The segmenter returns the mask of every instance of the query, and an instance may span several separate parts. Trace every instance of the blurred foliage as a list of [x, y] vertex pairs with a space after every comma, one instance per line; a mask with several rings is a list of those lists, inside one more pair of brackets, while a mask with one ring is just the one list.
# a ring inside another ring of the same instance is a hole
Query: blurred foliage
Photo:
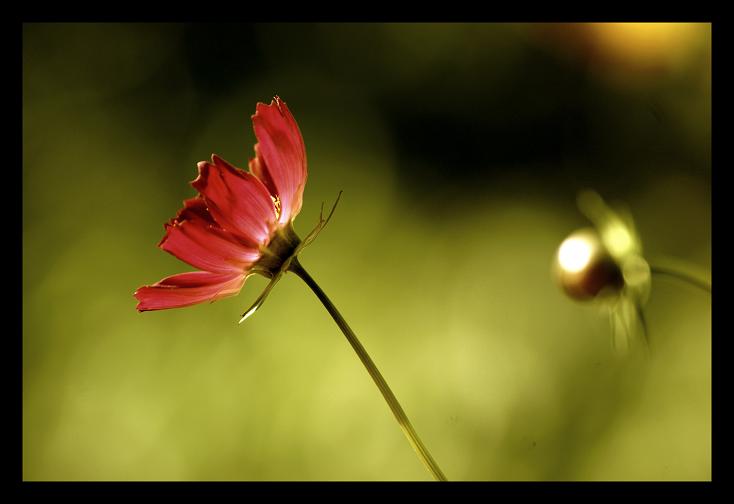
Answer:
[[655, 351], [649, 359], [618, 356], [612, 352], [608, 322], [594, 305], [573, 303], [553, 282], [549, 269], [556, 248], [568, 233], [587, 224], [574, 205], [577, 191], [590, 186], [610, 200], [624, 202], [635, 217], [648, 259], [674, 257], [711, 270], [711, 29], [709, 25], [252, 24], [248, 25], [27, 24], [23, 30], [23, 473], [26, 480], [428, 480], [367, 373], [317, 300], [295, 276], [287, 275], [257, 314], [240, 327], [237, 318], [267, 282], [252, 277], [238, 297], [185, 309], [138, 314], [131, 294], [139, 286], [190, 268], [156, 248], [165, 223], [194, 192], [195, 163], [215, 153], [244, 168], [256, 142], [249, 121], [256, 104], [278, 94], [289, 103], [305, 137], [310, 171], [303, 210], [295, 225], [302, 236], [316, 223], [320, 204], [345, 191], [335, 218], [301, 259], [361, 338], [450, 480], [703, 480], [711, 478], [711, 298], [670, 278], [655, 279], [646, 312]]

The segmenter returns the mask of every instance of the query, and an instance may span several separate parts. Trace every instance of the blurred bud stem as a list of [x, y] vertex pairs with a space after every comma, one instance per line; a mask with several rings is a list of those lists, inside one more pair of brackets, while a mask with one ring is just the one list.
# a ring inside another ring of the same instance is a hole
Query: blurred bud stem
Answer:
[[666, 265], [650, 265], [650, 273], [653, 275], [661, 276], [660, 275], [672, 277], [687, 283], [711, 294], [711, 280], [705, 279], [698, 275], [684, 271], [680, 269]]

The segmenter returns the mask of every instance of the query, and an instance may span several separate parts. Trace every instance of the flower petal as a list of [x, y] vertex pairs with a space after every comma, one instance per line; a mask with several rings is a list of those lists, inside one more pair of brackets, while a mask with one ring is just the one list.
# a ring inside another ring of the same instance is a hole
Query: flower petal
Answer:
[[239, 242], [234, 236], [220, 228], [212, 218], [207, 209], [203, 198], [199, 197], [184, 201], [184, 207], [175, 218], [166, 224], [166, 234], [159, 244], [160, 248], [170, 253], [179, 259], [195, 267], [206, 271], [223, 273], [232, 272], [241, 272], [260, 258], [261, 254], [257, 248], [249, 247]]
[[258, 142], [255, 147], [256, 157], [250, 163], [250, 170], [267, 186], [271, 193], [280, 200], [281, 209], [278, 221], [281, 225], [293, 219], [300, 212], [307, 175], [307, 162], [304, 142], [297, 124], [286, 104], [276, 96], [269, 106], [259, 102], [256, 107], [256, 112], [252, 117], [254, 129]]
[[153, 285], [140, 287], [133, 295], [139, 300], [137, 307], [138, 312], [183, 307], [208, 301], [212, 302], [219, 299], [237, 294], [241, 289], [248, 275], [242, 272], [236, 273], [215, 273], [199, 271], [179, 274], [165, 278]]
[[214, 154], [211, 163], [203, 161], [198, 164], [199, 176], [192, 182], [192, 186], [202, 194], [209, 212], [216, 222], [225, 230], [235, 235], [253, 248], [267, 244], [276, 220], [276, 209], [268, 190], [255, 176], [231, 165]]

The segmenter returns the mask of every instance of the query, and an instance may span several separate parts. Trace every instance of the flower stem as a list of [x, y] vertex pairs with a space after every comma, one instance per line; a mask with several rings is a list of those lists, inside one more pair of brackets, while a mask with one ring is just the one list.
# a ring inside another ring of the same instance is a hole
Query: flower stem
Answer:
[[711, 294], [711, 284], [705, 280], [698, 278], [695, 276], [673, 268], [650, 265], [651, 274], [666, 275], [688, 283], [693, 286], [694, 286]]
[[323, 291], [295, 257], [291, 263], [289, 269], [301, 278], [317, 296], [343, 333], [355, 351], [385, 399], [393, 413], [405, 435], [420, 459], [435, 479], [441, 481], [447, 481], [445, 476], [420, 439], [411, 424], [407, 416], [371, 358], [347, 323], [333, 304]]

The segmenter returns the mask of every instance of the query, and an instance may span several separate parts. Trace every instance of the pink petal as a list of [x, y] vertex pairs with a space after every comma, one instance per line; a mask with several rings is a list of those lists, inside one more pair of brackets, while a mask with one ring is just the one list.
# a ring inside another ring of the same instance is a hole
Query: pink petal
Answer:
[[235, 295], [240, 291], [246, 279], [246, 273], [215, 273], [199, 271], [179, 274], [168, 277], [150, 286], [143, 286], [134, 293], [139, 302], [137, 306], [138, 312], [183, 307], [208, 301], [212, 302], [218, 299]]
[[221, 228], [235, 235], [252, 248], [256, 248], [269, 242], [271, 230], [275, 227], [276, 213], [273, 201], [266, 187], [253, 175], [234, 167], [214, 154], [211, 163], [202, 161], [198, 164], [199, 176], [191, 184], [203, 195], [208, 211]]
[[250, 170], [266, 185], [273, 195], [279, 198], [281, 206], [279, 221], [281, 225], [293, 219], [300, 212], [307, 175], [307, 165], [304, 141], [297, 124], [286, 104], [276, 96], [269, 106], [259, 102], [256, 107], [256, 112], [252, 117], [254, 130], [259, 143], [255, 146], [256, 158], [250, 162]]
[[201, 197], [194, 197], [184, 201], [184, 207], [180, 210], [175, 218], [171, 220], [171, 223], [178, 222], [188, 219], [195, 218], [199, 218], [205, 221], [209, 224], [216, 225], [216, 223], [207, 208], [205, 200]]
[[203, 198], [198, 197], [184, 201], [184, 207], [175, 218], [166, 224], [166, 234], [159, 244], [159, 247], [185, 262], [195, 267], [206, 271], [223, 273], [232, 272], [241, 272], [260, 258], [261, 254], [258, 249], [247, 246], [241, 243], [232, 235], [219, 227], [208, 212]]

